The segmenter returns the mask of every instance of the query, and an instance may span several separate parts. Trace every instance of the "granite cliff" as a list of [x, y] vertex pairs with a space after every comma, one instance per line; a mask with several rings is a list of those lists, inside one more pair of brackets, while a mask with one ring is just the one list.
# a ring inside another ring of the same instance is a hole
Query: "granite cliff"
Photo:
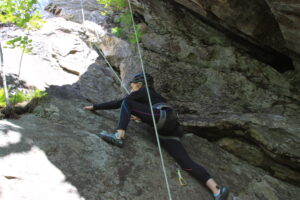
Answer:
[[[247, 1], [230, 0], [226, 1], [184, 0], [152, 1], [134, 0], [133, 4], [135, 21], [141, 25], [143, 33], [140, 43], [146, 70], [155, 77], [155, 87], [177, 109], [182, 124], [187, 132], [182, 141], [194, 159], [205, 166], [218, 182], [229, 187], [231, 191], [229, 199], [242, 200], [297, 200], [300, 193], [300, 149], [299, 145], [300, 121], [300, 105], [299, 86], [300, 55], [299, 6], [296, 1], [255, 0]], [[0, 199], [73, 199], [99, 200], [122, 199], [167, 199], [158, 154], [151, 129], [141, 124], [131, 123], [124, 149], [112, 147], [94, 135], [101, 129], [113, 131], [119, 111], [104, 111], [92, 113], [81, 108], [92, 103], [108, 101], [126, 94], [102, 57], [97, 54], [93, 46], [100, 48], [126, 85], [134, 73], [140, 72], [140, 63], [135, 45], [122, 38], [117, 38], [110, 33], [114, 18], [118, 13], [111, 16], [100, 16], [101, 6], [92, 0], [83, 1], [86, 22], [82, 23], [80, 1], [61, 1], [53, 0], [46, 8], [50, 15], [42, 29], [29, 33], [35, 43], [31, 54], [25, 55], [19, 83], [17, 85], [25, 90], [32, 88], [46, 89], [48, 96], [40, 101], [18, 120], [4, 119], [0, 121]], [[174, 161], [164, 153], [174, 200], [213, 199], [207, 190], [187, 174], [183, 174], [189, 184], [184, 187], [179, 186], [174, 168]], [[20, 51], [6, 48], [4, 52], [10, 87], [16, 87], [16, 77]], [[24, 33], [13, 27], [2, 27], [1, 41]]]

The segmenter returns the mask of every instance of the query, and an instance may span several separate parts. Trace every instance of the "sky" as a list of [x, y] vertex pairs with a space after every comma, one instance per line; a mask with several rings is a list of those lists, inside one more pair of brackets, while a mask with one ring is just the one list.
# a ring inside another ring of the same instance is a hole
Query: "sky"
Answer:
[[44, 11], [44, 8], [52, 1], [50, 0], [39, 0], [39, 3], [41, 7], [40, 10], [42, 14], [42, 15], [46, 15], [47, 13], [48, 12]]

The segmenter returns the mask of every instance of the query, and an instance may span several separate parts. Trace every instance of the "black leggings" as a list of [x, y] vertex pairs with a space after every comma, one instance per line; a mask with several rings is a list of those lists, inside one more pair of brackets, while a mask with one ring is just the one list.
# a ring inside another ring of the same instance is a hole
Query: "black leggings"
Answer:
[[189, 174], [193, 176], [199, 180], [204, 184], [211, 178], [211, 175], [207, 172], [205, 168], [193, 161], [188, 154], [185, 149], [181, 142], [173, 139], [161, 139], [160, 142], [162, 146], [175, 160], [180, 166], [183, 170], [187, 171]]
[[[200, 165], [196, 163], [191, 159], [180, 141], [175, 140], [171, 139], [161, 139], [160, 141], [162, 146], [175, 160], [181, 167], [181, 168], [189, 173], [200, 181], [205, 184], [211, 177], [209, 173]], [[130, 100], [126, 99], [122, 101], [120, 116], [117, 129], [121, 129], [126, 130], [130, 120], [131, 115], [134, 115], [141, 119], [141, 121], [153, 126], [153, 121], [150, 109], [148, 105], [137, 102]], [[170, 126], [169, 130], [163, 129], [164, 136], [167, 131], [171, 137], [173, 133], [182, 132], [178, 122], [175, 119], [171, 124], [174, 123], [174, 126]], [[155, 117], [156, 123], [160, 116], [160, 110], [156, 109], [153, 109]], [[170, 121], [169, 124], [170, 125]]]

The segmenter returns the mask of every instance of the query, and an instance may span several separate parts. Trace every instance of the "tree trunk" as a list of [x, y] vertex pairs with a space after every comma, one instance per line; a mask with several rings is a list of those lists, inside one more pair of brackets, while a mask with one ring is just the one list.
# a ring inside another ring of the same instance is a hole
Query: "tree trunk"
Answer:
[[3, 79], [3, 86], [5, 94], [6, 102], [6, 106], [8, 109], [6, 110], [10, 110], [11, 106], [9, 100], [8, 90], [7, 88], [6, 75], [4, 66], [3, 55], [1, 43], [0, 41], [0, 55], [1, 67]]

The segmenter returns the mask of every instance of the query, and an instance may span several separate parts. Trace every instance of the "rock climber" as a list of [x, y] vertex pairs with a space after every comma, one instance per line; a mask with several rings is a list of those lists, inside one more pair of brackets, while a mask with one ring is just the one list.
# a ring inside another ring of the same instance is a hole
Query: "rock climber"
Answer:
[[116, 133], [110, 133], [103, 131], [97, 135], [101, 138], [110, 143], [119, 147], [123, 147], [123, 140], [125, 137], [125, 133], [130, 120], [139, 120], [153, 127], [153, 121], [149, 103], [145, 81], [147, 82], [152, 103], [153, 110], [160, 140], [162, 146], [175, 160], [180, 166], [184, 170], [199, 180], [209, 188], [213, 194], [215, 200], [226, 200], [228, 195], [229, 191], [226, 187], [220, 187], [214, 180], [205, 168], [195, 162], [191, 159], [179, 139], [184, 135], [183, 130], [178, 121], [176, 113], [172, 107], [167, 104], [167, 100], [155, 91], [153, 86], [154, 82], [153, 77], [149, 74], [145, 73], [145, 77], [143, 73], [137, 73], [130, 82], [131, 90], [130, 94], [121, 99], [104, 103], [85, 106], [84, 109], [89, 110], [120, 109], [120, 114]]

